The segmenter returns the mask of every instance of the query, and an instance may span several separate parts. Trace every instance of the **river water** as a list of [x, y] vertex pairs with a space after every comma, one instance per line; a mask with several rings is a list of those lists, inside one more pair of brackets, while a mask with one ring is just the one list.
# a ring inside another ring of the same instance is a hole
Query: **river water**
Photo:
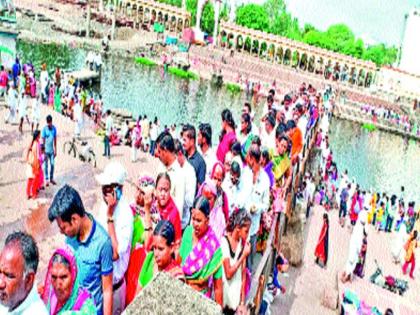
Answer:
[[[231, 108], [238, 123], [241, 108], [245, 99], [245, 95], [233, 95], [223, 88], [218, 90], [206, 81], [188, 81], [169, 75], [163, 76], [160, 70], [135, 64], [132, 58], [111, 57], [104, 61], [100, 87], [94, 90], [101, 94], [106, 108], [124, 108], [130, 110], [135, 116], [146, 114], [150, 119], [157, 115], [162, 125], [178, 124], [190, 122], [196, 125], [201, 122], [209, 122], [214, 129], [213, 142], [217, 142], [217, 136], [221, 127], [220, 113], [225, 108]], [[340, 171], [347, 169], [350, 177], [354, 177], [363, 189], [372, 189], [390, 194], [399, 192], [401, 186], [405, 186], [407, 200], [415, 200], [420, 204], [420, 143], [405, 140], [399, 136], [379, 131], [370, 133], [362, 129], [360, 125], [345, 121], [333, 119], [330, 128], [330, 144]], [[23, 61], [32, 61], [37, 68], [45, 61], [51, 71], [54, 64], [64, 69], [78, 69], [82, 67], [86, 54], [85, 50], [53, 45], [39, 45], [19, 43], [18, 48]]]

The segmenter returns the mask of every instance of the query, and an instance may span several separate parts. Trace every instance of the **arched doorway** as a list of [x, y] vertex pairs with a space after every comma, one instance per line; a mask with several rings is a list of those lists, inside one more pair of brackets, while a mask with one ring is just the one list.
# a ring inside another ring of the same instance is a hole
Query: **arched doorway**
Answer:
[[201, 31], [200, 24], [201, 26], [201, 20], [204, 8], [205, 5], [209, 2], [213, 4], [214, 6], [214, 21], [213, 40], [213, 44], [217, 44], [217, 38], [219, 22], [219, 18], [221, 5], [221, 0], [198, 0], [197, 6], [196, 25], [196, 29]]

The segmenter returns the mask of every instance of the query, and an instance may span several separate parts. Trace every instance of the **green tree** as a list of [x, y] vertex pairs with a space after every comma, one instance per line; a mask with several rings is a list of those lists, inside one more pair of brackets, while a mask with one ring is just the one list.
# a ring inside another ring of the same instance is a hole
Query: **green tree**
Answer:
[[187, 0], [186, 3], [186, 7], [188, 12], [190, 12], [191, 16], [191, 25], [194, 26], [195, 26], [196, 22], [197, 8], [198, 0]]
[[332, 45], [331, 49], [337, 52], [339, 52], [343, 51], [344, 47], [350, 45], [354, 42], [354, 35], [350, 28], [347, 25], [343, 24], [337, 24], [329, 27], [326, 33], [326, 35], [332, 44]]
[[207, 33], [212, 35], [213, 33], [215, 20], [214, 11], [214, 7], [212, 3], [211, 2], [207, 2], [204, 7], [203, 9], [200, 26], [203, 31]]
[[269, 28], [269, 19], [268, 15], [266, 11], [262, 6], [254, 4], [250, 4], [241, 6], [237, 9], [236, 16], [236, 24], [253, 29], [267, 32]]

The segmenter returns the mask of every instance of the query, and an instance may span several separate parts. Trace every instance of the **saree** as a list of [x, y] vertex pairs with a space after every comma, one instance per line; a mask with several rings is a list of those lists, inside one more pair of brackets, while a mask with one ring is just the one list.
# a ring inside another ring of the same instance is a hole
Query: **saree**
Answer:
[[285, 154], [280, 156], [278, 155], [272, 155], [272, 159], [273, 165], [272, 170], [276, 181], [281, 181], [283, 177], [286, 172], [290, 167], [291, 163], [289, 158], [287, 154]]
[[70, 296], [66, 303], [62, 307], [58, 309], [58, 301], [52, 285], [51, 273], [52, 269], [52, 258], [50, 260], [44, 286], [44, 291], [42, 295], [42, 299], [45, 304], [46, 305], [50, 315], [87, 315], [96, 313], [96, 309], [92, 298], [88, 291], [80, 286], [76, 259], [72, 250], [68, 247], [63, 247], [55, 251], [52, 257], [56, 254], [58, 254], [62, 256], [69, 262], [73, 286], [71, 292]]
[[328, 224], [324, 222], [318, 241], [315, 251], [315, 256], [324, 266], [327, 264], [328, 256], [328, 248], [329, 232], [329, 228]]
[[126, 279], [126, 305], [128, 305], [132, 302], [136, 295], [139, 276], [143, 263], [147, 253], [144, 242], [145, 242], [145, 236], [144, 234], [145, 230], [143, 221], [142, 216], [142, 209], [135, 204], [131, 204], [130, 207], [133, 213], [134, 220], [133, 233], [130, 258], [125, 277]]
[[224, 163], [225, 157], [227, 153], [230, 149], [232, 143], [236, 141], [236, 135], [234, 131], [225, 134], [224, 135], [218, 146], [216, 154], [217, 159], [221, 162]]
[[[153, 278], [156, 272], [155, 271], [157, 268], [155, 260], [153, 251], [148, 253], [145, 259], [138, 279], [139, 285], [143, 288], [148, 285]], [[176, 279], [183, 280], [184, 276], [183, 272], [180, 266], [173, 261], [163, 270], [163, 271], [169, 274]]]
[[54, 96], [54, 110], [60, 113], [61, 113], [62, 109], [61, 102], [61, 92], [59, 87], [57, 86]]
[[207, 288], [204, 288], [201, 292], [210, 298], [212, 291], [212, 279], [222, 279], [223, 271], [222, 265], [223, 261], [223, 256], [219, 241], [210, 226], [205, 234], [193, 248], [193, 229], [192, 225], [189, 225], [184, 232], [180, 249], [180, 255], [182, 259], [182, 269], [188, 283], [203, 283], [207, 282]]

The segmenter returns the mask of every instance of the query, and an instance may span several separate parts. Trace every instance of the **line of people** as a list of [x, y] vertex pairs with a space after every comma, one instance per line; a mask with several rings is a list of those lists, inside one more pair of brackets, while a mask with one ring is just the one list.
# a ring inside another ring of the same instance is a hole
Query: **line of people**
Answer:
[[[241, 127], [237, 129], [232, 113], [226, 108], [222, 113], [222, 130], [216, 150], [212, 149], [212, 131], [209, 124], [201, 124], [197, 129], [191, 124], [183, 124], [180, 136], [174, 136], [166, 129], [156, 138], [155, 155], [161, 162], [157, 177], [142, 176], [137, 183], [137, 193], [131, 205], [126, 201], [124, 191], [127, 175], [124, 166], [112, 161], [97, 178], [103, 198], [98, 217], [94, 217], [86, 211], [79, 193], [66, 184], [57, 192], [48, 212], [49, 221], [56, 221], [61, 233], [66, 234], [66, 245], [58, 251], [65, 254], [52, 257], [44, 286], [39, 289], [50, 314], [56, 314], [65, 309], [77, 311], [94, 305], [98, 314], [120, 314], [132, 300], [151, 280], [157, 271], [169, 272], [199, 292], [216, 301], [227, 314], [244, 311], [250, 276], [255, 269], [255, 253], [264, 251], [266, 236], [270, 228], [274, 212], [284, 211], [284, 200], [291, 181], [292, 168], [297, 164], [310, 129], [315, 125], [322, 107], [322, 96], [302, 85], [297, 92], [292, 92], [276, 105], [274, 91], [270, 92], [261, 122], [261, 129], [257, 127], [258, 122], [252, 118], [252, 107], [246, 103], [241, 114]], [[64, 272], [65, 266], [73, 278], [78, 280], [79, 288], [71, 281], [63, 283], [64, 276], [54, 275], [55, 269]], [[25, 302], [12, 306], [2, 299], [2, 304], [12, 310]], [[0, 286], [0, 297], [5, 297]]]

